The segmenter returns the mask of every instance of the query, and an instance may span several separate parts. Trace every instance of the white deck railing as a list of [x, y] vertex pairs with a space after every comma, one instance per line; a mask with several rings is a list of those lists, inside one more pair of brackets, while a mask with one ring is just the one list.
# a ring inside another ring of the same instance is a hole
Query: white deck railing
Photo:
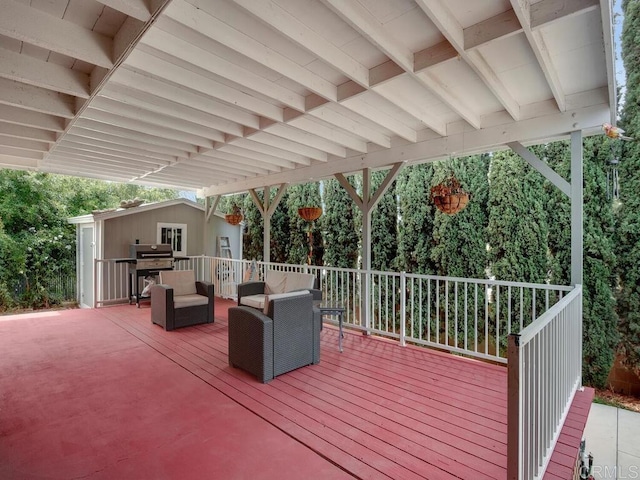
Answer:
[[[346, 326], [397, 340], [402, 344], [409, 343], [429, 346], [506, 364], [508, 334], [520, 331], [561, 299], [573, 287], [542, 284], [520, 283], [481, 279], [470, 279], [390, 272], [368, 271], [330, 267], [255, 262], [254, 278], [264, 279], [267, 270], [308, 272], [317, 276], [325, 301], [343, 304], [346, 310], [344, 320]], [[216, 284], [216, 295], [236, 299], [236, 286], [247, 277], [252, 263], [247, 261], [211, 257], [211, 278], [204, 278]], [[364, 293], [368, 286], [369, 294]]]
[[[573, 287], [438, 276], [338, 268], [332, 267], [255, 262], [254, 278], [263, 279], [267, 270], [308, 272], [317, 276], [325, 301], [342, 304], [345, 308], [344, 324], [348, 327], [398, 340], [402, 344], [410, 343], [428, 346], [503, 363], [507, 362], [507, 337], [513, 332], [519, 332], [561, 299]], [[227, 298], [236, 298], [236, 288], [247, 276], [253, 265], [251, 261], [199, 256], [176, 262], [176, 270], [194, 269], [198, 280], [212, 281], [215, 286], [216, 295]], [[96, 260], [96, 307], [129, 300], [129, 264], [105, 260]]]
[[582, 353], [582, 288], [578, 285], [566, 296], [518, 334], [513, 334], [509, 337], [508, 380], [508, 480], [535, 480], [543, 477], [576, 391], [581, 387]]

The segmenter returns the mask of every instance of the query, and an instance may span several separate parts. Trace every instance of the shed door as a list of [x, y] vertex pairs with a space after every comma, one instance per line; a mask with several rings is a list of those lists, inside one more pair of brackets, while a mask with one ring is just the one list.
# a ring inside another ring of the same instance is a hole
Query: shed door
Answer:
[[81, 227], [80, 269], [80, 305], [88, 307], [93, 307], [94, 303], [94, 290], [93, 286], [94, 278], [94, 256], [93, 227]]

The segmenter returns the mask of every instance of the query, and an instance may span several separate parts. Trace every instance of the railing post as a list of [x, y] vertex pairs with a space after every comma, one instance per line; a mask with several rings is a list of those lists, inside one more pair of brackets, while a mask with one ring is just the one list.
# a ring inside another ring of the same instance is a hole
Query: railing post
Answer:
[[406, 346], [406, 272], [400, 272], [400, 337], [400, 346]]
[[[93, 303], [92, 308], [97, 308], [98, 300], [98, 259], [94, 258], [93, 279]], [[82, 291], [82, 286], [81, 289]], [[82, 299], [80, 302], [81, 303]]]
[[521, 435], [520, 386], [520, 334], [510, 334], [508, 338], [508, 371], [507, 426], [507, 480], [520, 480], [521, 453]]

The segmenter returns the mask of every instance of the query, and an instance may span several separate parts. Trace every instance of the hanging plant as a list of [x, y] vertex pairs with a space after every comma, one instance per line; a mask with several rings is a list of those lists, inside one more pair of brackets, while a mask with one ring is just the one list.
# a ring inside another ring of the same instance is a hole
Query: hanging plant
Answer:
[[235, 204], [234, 204], [231, 209], [231, 213], [225, 215], [225, 219], [229, 224], [234, 225], [234, 226], [239, 224], [243, 219], [244, 218], [239, 207]]
[[439, 210], [446, 214], [452, 215], [457, 213], [465, 208], [469, 201], [471, 195], [463, 189], [458, 181], [452, 173], [446, 180], [431, 188], [431, 192], [430, 196], [431, 200]]
[[311, 222], [317, 219], [321, 216], [323, 212], [321, 207], [303, 207], [298, 209], [298, 215], [306, 221]]

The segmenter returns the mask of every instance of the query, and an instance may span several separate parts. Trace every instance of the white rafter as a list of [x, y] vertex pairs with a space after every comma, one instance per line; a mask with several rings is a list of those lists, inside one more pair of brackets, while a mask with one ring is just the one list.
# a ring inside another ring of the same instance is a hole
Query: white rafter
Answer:
[[[376, 19], [365, 9], [355, 2], [343, 2], [339, 0], [322, 0], [358, 31], [375, 44], [394, 62], [413, 78], [419, 82], [434, 94], [438, 96], [442, 101], [474, 127], [479, 128], [480, 121], [479, 116], [448, 90], [427, 71], [415, 73], [414, 69], [413, 52], [389, 36], [377, 23]], [[446, 131], [426, 112], [419, 112], [414, 109], [410, 113], [423, 122], [439, 134], [446, 135]], [[387, 88], [383, 94], [387, 99], [390, 92]], [[379, 92], [374, 86], [373, 90]], [[396, 101], [401, 102], [396, 96]]]
[[152, 17], [147, 2], [144, 0], [96, 0], [100, 3], [113, 9], [144, 22], [148, 21]]
[[37, 87], [6, 79], [0, 78], [0, 103], [24, 108], [38, 112], [66, 118], [73, 118], [75, 114], [75, 110], [73, 97]]
[[89, 98], [89, 76], [81, 72], [75, 71], [59, 65], [0, 48], [0, 77], [34, 86], [83, 98]]
[[[416, 2], [443, 34], [447, 40], [455, 49], [462, 59], [467, 63], [489, 88], [505, 109], [517, 121], [520, 117], [519, 106], [497, 75], [489, 66], [478, 50], [468, 52], [465, 49], [463, 28], [448, 8], [443, 0], [416, 0]], [[479, 129], [479, 117], [477, 124], [470, 123]]]
[[49, 50], [96, 65], [110, 69], [113, 65], [112, 53], [114, 44], [110, 38], [82, 27], [66, 20], [60, 19], [41, 11], [11, 0], [0, 0], [0, 34]]
[[529, 0], [510, 0], [513, 9], [523, 27], [525, 35], [543, 72], [549, 86], [560, 111], [566, 111], [566, 103], [564, 91], [554, 66], [548, 49], [540, 32], [533, 31], [531, 25], [531, 19], [530, 4]]

